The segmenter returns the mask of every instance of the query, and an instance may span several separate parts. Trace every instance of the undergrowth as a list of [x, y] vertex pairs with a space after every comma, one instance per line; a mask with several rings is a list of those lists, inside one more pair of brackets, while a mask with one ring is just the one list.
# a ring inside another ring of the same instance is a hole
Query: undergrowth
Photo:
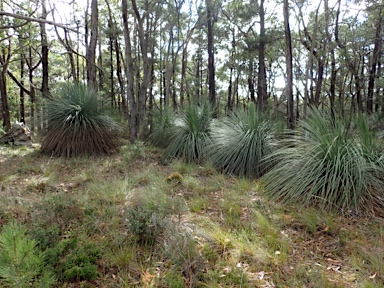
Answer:
[[[132, 148], [127, 143], [118, 155], [95, 158], [54, 159], [35, 153], [33, 149], [1, 148], [0, 181], [2, 200], [0, 207], [0, 283], [2, 287], [15, 287], [16, 279], [21, 287], [253, 287], [383, 287], [384, 227], [382, 219], [355, 215], [342, 216], [317, 209], [270, 203], [262, 198], [260, 182], [217, 173], [211, 166], [200, 163], [185, 163], [177, 159], [168, 165], [162, 164], [158, 150], [139, 144]], [[22, 262], [15, 261], [14, 250], [23, 258]], [[15, 244], [20, 250], [5, 249]], [[8, 269], [16, 266], [20, 269]]]

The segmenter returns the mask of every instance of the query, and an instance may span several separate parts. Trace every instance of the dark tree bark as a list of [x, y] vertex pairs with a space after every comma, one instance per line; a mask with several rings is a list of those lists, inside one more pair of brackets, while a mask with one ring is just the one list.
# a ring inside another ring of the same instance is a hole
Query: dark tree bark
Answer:
[[380, 14], [378, 18], [375, 23], [375, 39], [373, 52], [370, 70], [369, 75], [368, 91], [367, 100], [367, 112], [372, 114], [373, 110], [373, 102], [374, 94], [375, 80], [377, 76], [376, 73], [379, 57], [380, 48], [382, 43], [382, 36], [381, 38], [382, 30], [383, 14], [380, 10]]
[[285, 43], [286, 49], [285, 53], [286, 63], [286, 68], [287, 80], [286, 84], [287, 96], [287, 127], [293, 130], [295, 121], [294, 110], [293, 86], [293, 75], [292, 52], [292, 45], [291, 32], [289, 22], [289, 9], [288, 0], [284, 0], [284, 15], [285, 37]]
[[216, 96], [215, 75], [215, 71], [214, 48], [214, 41], [213, 26], [214, 28], [213, 7], [212, 0], [206, 0], [207, 17], [208, 35], [207, 34], [208, 40], [208, 76], [209, 96], [209, 100], [211, 104], [214, 108], [216, 112], [215, 114], [217, 113]]
[[[40, 23], [40, 29], [41, 39], [42, 51], [41, 49], [42, 57], [41, 61], [42, 67], [42, 83], [41, 90], [43, 97], [48, 98], [50, 97], [49, 84], [49, 70], [48, 53], [49, 53], [47, 37], [45, 26], [45, 23]], [[46, 19], [47, 15], [45, 0], [42, 0], [42, 19]]]
[[259, 63], [258, 68], [258, 78], [257, 89], [258, 97], [257, 101], [258, 105], [258, 111], [264, 112], [268, 110], [267, 93], [266, 71], [265, 60], [266, 37], [265, 26], [265, 17], [264, 0], [260, 0], [259, 12], [260, 20], [260, 39], [258, 52], [259, 60], [258, 58]]
[[[20, 122], [25, 124], [25, 100], [24, 96], [25, 92], [24, 89], [20, 88], [19, 96], [20, 98], [20, 113], [19, 120]], [[22, 86], [24, 86], [24, 69], [25, 61], [23, 55], [20, 60], [20, 81]]]

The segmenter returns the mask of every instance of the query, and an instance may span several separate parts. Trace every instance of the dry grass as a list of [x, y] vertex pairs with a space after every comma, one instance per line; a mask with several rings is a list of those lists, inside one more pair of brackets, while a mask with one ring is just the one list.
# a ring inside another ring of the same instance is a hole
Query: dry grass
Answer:
[[[56, 287], [384, 287], [384, 228], [383, 219], [353, 216], [343, 217], [311, 209], [298, 210], [293, 206], [282, 206], [266, 202], [260, 195], [258, 182], [221, 175], [208, 166], [184, 163], [177, 161], [165, 166], [159, 163], [161, 151], [135, 144], [122, 147], [120, 154], [110, 156], [67, 159], [53, 159], [39, 153], [33, 148], [14, 148], [0, 147], [0, 226], [14, 219], [26, 226], [30, 235], [43, 246], [43, 250], [69, 239], [77, 239], [77, 245], [92, 245], [100, 248], [101, 254], [97, 261], [97, 279], [76, 278], [68, 280], [60, 279]], [[156, 191], [174, 202], [171, 215], [167, 215], [162, 231], [149, 246], [138, 242], [127, 227], [126, 210], [132, 195], [144, 195], [149, 191]], [[68, 263], [71, 253], [61, 255], [60, 261]], [[170, 175], [181, 175], [176, 179], [167, 180]]]

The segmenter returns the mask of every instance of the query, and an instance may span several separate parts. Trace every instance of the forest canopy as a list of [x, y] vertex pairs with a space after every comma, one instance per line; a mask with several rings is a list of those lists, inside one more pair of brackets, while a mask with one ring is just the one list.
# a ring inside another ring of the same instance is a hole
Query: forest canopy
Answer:
[[129, 123], [130, 141], [141, 138], [141, 131], [151, 123], [153, 114], [168, 107], [175, 110], [189, 103], [208, 99], [215, 109], [214, 116], [223, 115], [236, 108], [253, 101], [258, 109], [286, 119], [288, 127], [293, 128], [298, 120], [306, 116], [309, 107], [316, 107], [344, 117], [361, 112], [368, 113], [381, 112], [383, 108], [383, 5], [381, 1], [324, 0], [320, 1], [275, 1], [271, 0], [241, 1], [203, 0], [199, 1], [113, 0], [94, 0], [80, 4], [76, 1], [57, 1], [50, 0], [16, 1], [0, 0], [0, 115], [4, 130], [9, 129], [13, 121], [25, 122], [34, 131], [44, 129], [43, 111], [46, 99], [54, 98], [57, 84], [64, 82], [81, 82], [98, 91], [98, 95]]

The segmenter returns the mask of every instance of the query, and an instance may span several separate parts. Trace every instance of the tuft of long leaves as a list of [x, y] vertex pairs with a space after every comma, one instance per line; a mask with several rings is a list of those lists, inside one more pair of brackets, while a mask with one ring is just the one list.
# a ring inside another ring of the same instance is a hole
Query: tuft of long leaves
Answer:
[[307, 120], [301, 122], [301, 128], [297, 134], [286, 140], [285, 145], [271, 156], [277, 163], [272, 170], [262, 178], [266, 194], [270, 199], [287, 203], [296, 203], [308, 206], [316, 206], [323, 209], [341, 211], [355, 211], [368, 212], [367, 210], [380, 210], [384, 212], [382, 203], [384, 187], [384, 177], [383, 162], [379, 152], [374, 133], [369, 130], [369, 126], [365, 119], [361, 117], [356, 118], [352, 126], [339, 119], [331, 119], [317, 110], [312, 110]]
[[268, 118], [258, 113], [254, 104], [252, 103], [247, 110], [237, 110], [227, 117], [213, 132], [213, 143], [210, 148], [210, 154], [213, 165], [222, 170], [226, 173], [249, 177], [252, 178], [259, 177], [267, 171], [268, 166], [264, 159], [267, 156], [275, 149], [276, 140], [274, 134], [274, 128]]
[[169, 134], [169, 143], [164, 153], [163, 158], [168, 159], [181, 158], [188, 162], [199, 161], [206, 160], [207, 146], [211, 144], [211, 125], [213, 118], [213, 110], [211, 106], [208, 102], [203, 102], [201, 105], [193, 104], [180, 111], [176, 117], [174, 123], [170, 129]]
[[171, 137], [172, 128], [175, 122], [175, 114], [173, 110], [169, 108], [165, 108], [165, 109], [154, 114], [154, 117], [152, 125], [150, 134], [148, 140], [151, 144], [157, 147], [165, 148], [168, 146], [170, 137]]
[[47, 105], [47, 112], [48, 128], [41, 147], [42, 152], [54, 156], [63, 156], [67, 157], [83, 155], [90, 155], [111, 154], [116, 152], [119, 146], [117, 134], [119, 127], [117, 123], [103, 111], [95, 91], [84, 85], [76, 83], [63, 85], [54, 99], [49, 101]]

